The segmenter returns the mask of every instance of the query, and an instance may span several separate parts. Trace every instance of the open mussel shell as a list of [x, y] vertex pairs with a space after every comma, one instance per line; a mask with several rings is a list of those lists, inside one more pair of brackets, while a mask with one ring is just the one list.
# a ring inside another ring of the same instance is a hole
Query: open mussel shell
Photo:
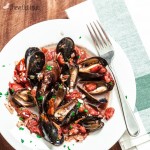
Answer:
[[32, 86], [36, 85], [38, 81], [37, 77], [37, 73], [38, 73], [42, 70], [45, 63], [45, 57], [44, 53], [37, 48], [36, 47], [32, 47], [28, 49], [25, 54], [25, 64], [27, 71], [27, 76]]
[[70, 88], [74, 88], [76, 84], [79, 70], [79, 68], [76, 64], [74, 67], [73, 65], [70, 69]]
[[100, 96], [96, 97], [92, 95], [84, 89], [81, 85], [77, 85], [77, 86], [82, 93], [85, 94], [86, 98], [88, 102], [89, 105], [90, 103], [90, 105], [95, 107], [98, 108], [105, 108], [106, 104], [107, 106], [108, 100], [105, 98], [99, 98], [101, 99], [97, 98]]
[[46, 140], [52, 144], [56, 146], [57, 146], [61, 145], [64, 141], [64, 137], [62, 133], [59, 131], [61, 131], [60, 126], [51, 120], [47, 118], [49, 117], [46, 116], [46, 114], [41, 114], [40, 119], [40, 125], [43, 132], [45, 136], [44, 135], [45, 140]]
[[[113, 85], [105, 82], [106, 81], [80, 81], [78, 82], [78, 86], [81, 85], [79, 86], [88, 92], [88, 93], [93, 95], [98, 94], [102, 94], [109, 91], [113, 89]], [[86, 88], [86, 85], [90, 85], [89, 86], [94, 84], [95, 85], [95, 89], [94, 89], [90, 91], [89, 92]]]
[[69, 61], [67, 60], [71, 58], [71, 54], [74, 53], [74, 42], [71, 38], [67, 37], [66, 37], [62, 39], [61, 39], [57, 45], [56, 50], [57, 54], [60, 53], [62, 54], [65, 61], [65, 62]]
[[20, 90], [16, 91], [18, 92], [14, 92], [12, 96], [12, 100], [17, 106], [22, 107], [31, 107], [35, 106], [35, 100], [33, 96], [31, 95], [30, 90], [24, 89]]
[[72, 112], [74, 112], [74, 114], [77, 113], [77, 106], [76, 108], [77, 101], [75, 100], [71, 100], [70, 102], [66, 103], [66, 104], [61, 106], [55, 111], [54, 116], [61, 124], [61, 125], [68, 124], [71, 120], [73, 116], [72, 117]]
[[98, 117], [88, 116], [78, 122], [80, 124], [85, 127], [86, 131], [89, 132], [93, 132], [103, 127], [104, 125], [104, 123], [100, 120], [102, 119]]
[[85, 66], [84, 67], [93, 65], [94, 64], [100, 64], [104, 66], [107, 66], [108, 64], [106, 60], [100, 57], [92, 57], [88, 58], [85, 60], [79, 63], [79, 65]]

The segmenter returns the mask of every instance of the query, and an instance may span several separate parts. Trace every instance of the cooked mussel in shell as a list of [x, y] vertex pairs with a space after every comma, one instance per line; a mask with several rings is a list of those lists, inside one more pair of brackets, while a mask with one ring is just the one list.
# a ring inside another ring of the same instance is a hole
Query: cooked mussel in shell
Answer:
[[43, 132], [45, 136], [44, 137], [47, 141], [54, 145], [58, 146], [62, 144], [64, 141], [64, 137], [61, 131], [61, 130], [60, 126], [51, 120], [47, 118], [49, 117], [46, 116], [46, 114], [41, 114], [40, 119], [40, 124]]
[[74, 43], [72, 39], [68, 37], [64, 37], [66, 38], [61, 39], [57, 45], [56, 50], [57, 54], [61, 54], [62, 55], [65, 62], [66, 62], [73, 56], [70, 56], [74, 54], [72, 53], [75, 53], [74, 48]]
[[19, 90], [13, 93], [12, 98], [12, 100], [17, 106], [22, 107], [31, 107], [35, 106], [36, 102], [35, 104], [35, 98], [31, 95], [31, 91], [27, 89], [21, 89], [23, 90]]
[[98, 117], [88, 116], [86, 117], [85, 118], [80, 120], [78, 123], [85, 127], [85, 128], [88, 132], [92, 132], [97, 130], [103, 127], [104, 125], [104, 123], [100, 120], [102, 119]]
[[42, 70], [45, 63], [45, 57], [44, 53], [37, 48], [36, 47], [32, 47], [28, 49], [25, 54], [25, 64], [27, 72], [27, 76], [32, 86], [36, 85], [38, 81], [37, 76], [38, 73]]

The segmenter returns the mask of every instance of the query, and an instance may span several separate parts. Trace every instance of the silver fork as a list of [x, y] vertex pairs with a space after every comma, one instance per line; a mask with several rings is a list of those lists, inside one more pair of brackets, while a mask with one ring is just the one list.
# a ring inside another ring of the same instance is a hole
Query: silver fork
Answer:
[[87, 27], [94, 43], [96, 49], [98, 53], [98, 55], [107, 60], [108, 64], [108, 66], [116, 82], [116, 86], [118, 93], [119, 98], [121, 103], [122, 110], [125, 122], [126, 127], [129, 134], [129, 135], [134, 137], [138, 135], [140, 131], [137, 122], [133, 113], [126, 99], [125, 100], [125, 95], [123, 93], [119, 84], [118, 79], [115, 72], [114, 73], [114, 68], [112, 68], [111, 63], [114, 56], [114, 52], [112, 44], [106, 33], [98, 21], [96, 21], [91, 23], [87, 26]]

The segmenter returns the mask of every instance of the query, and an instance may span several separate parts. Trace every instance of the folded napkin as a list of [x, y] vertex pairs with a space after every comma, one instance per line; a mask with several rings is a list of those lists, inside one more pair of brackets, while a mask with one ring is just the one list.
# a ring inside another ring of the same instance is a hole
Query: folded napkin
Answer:
[[126, 131], [119, 141], [122, 149], [125, 150], [129, 149], [132, 150], [138, 149], [139, 150], [146, 150], [150, 149], [150, 135], [149, 137], [150, 129], [150, 102], [149, 104], [150, 96], [149, 92], [150, 86], [150, 72], [150, 62], [148, 56], [139, 36], [135, 26], [131, 18], [125, 3], [124, 0], [112, 0], [114, 1], [108, 0], [109, 1], [103, 0], [88, 0], [66, 10], [66, 12], [69, 18], [78, 21], [83, 20], [79, 22], [85, 24], [89, 22], [95, 18], [99, 18], [100, 21], [104, 27], [107, 33], [109, 33], [114, 40], [121, 46], [130, 61], [131, 65], [133, 69], [136, 81], [136, 102], [135, 115], [140, 127], [141, 132], [140, 132], [139, 136], [133, 138], [129, 136]]

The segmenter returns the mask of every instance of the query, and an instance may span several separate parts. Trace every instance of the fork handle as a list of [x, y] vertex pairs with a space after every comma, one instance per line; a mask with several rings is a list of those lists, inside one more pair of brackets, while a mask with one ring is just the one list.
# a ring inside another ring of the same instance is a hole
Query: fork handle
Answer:
[[116, 82], [116, 86], [117, 88], [118, 94], [121, 104], [123, 114], [125, 122], [126, 127], [129, 134], [129, 135], [134, 137], [138, 135], [140, 131], [139, 127], [133, 112], [130, 107], [125, 97], [125, 94], [124, 96], [122, 89], [121, 91], [121, 86], [119, 84], [118, 79], [113, 68], [112, 70], [112, 66], [109, 65], [109, 69], [110, 69], [114, 78]]

